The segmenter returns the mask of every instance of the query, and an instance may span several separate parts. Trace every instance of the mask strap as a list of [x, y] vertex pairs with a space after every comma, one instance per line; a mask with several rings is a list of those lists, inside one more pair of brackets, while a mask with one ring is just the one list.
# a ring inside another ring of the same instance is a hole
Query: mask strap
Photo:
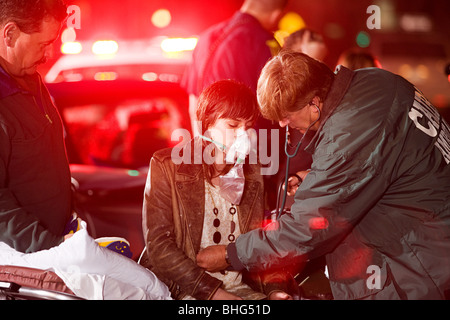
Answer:
[[224, 152], [226, 151], [227, 147], [221, 143], [213, 140], [210, 138], [203, 135], [199, 135], [199, 137], [206, 141], [213, 143], [216, 145]]

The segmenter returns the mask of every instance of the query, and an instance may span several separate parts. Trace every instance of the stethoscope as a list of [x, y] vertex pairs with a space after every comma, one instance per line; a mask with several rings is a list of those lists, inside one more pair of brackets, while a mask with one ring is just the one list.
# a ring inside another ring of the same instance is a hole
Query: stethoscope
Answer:
[[288, 146], [293, 147], [290, 142], [290, 138], [289, 127], [290, 126], [286, 125], [286, 132], [285, 145], [284, 150], [287, 157], [286, 162], [286, 166], [284, 186], [285, 186], [281, 206], [279, 206], [279, 197], [282, 186], [282, 183], [279, 187], [277, 199], [276, 210], [276, 220], [278, 220], [283, 212], [285, 205], [287, 197], [287, 192], [288, 188], [287, 188], [289, 176], [289, 167], [290, 159], [296, 156], [301, 145], [302, 145], [303, 141], [311, 127], [312, 127], [318, 122], [321, 117], [321, 111], [319, 107], [315, 104], [311, 102], [310, 104], [316, 107], [319, 115], [318, 118], [309, 125], [302, 137], [295, 147], [294, 151], [291, 155], [288, 151]]

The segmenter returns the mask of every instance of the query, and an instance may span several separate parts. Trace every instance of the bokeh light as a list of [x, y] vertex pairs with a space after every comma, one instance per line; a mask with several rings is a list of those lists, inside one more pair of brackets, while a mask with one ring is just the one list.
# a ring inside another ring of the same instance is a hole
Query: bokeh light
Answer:
[[153, 25], [158, 28], [164, 28], [170, 25], [172, 19], [170, 11], [166, 9], [159, 9], [153, 13], [151, 20]]
[[359, 32], [356, 38], [356, 42], [358, 46], [362, 48], [366, 48], [369, 47], [371, 40], [370, 36], [367, 32], [363, 31]]

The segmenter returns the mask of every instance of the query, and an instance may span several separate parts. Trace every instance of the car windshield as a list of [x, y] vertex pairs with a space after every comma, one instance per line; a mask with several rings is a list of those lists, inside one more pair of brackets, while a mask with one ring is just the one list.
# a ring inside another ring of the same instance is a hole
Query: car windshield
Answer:
[[179, 128], [186, 128], [186, 121], [187, 117], [183, 112], [187, 111], [185, 93], [175, 84], [165, 84], [161, 83], [156, 88], [152, 83], [141, 82], [105, 82], [53, 84], [49, 84], [49, 89], [53, 97], [63, 119], [67, 136], [66, 143], [70, 162], [100, 166], [131, 168], [137, 169], [148, 166], [153, 153], [159, 149], [175, 146], [179, 141], [171, 141], [172, 132]]
[[150, 159], [154, 151], [171, 145], [170, 139], [172, 131], [181, 126], [181, 122], [178, 116], [174, 102], [167, 99], [153, 98], [155, 99], [132, 99], [110, 104], [94, 104], [76, 105], [65, 108], [63, 112], [63, 116], [66, 122], [66, 129], [71, 137], [75, 148], [83, 163], [88, 164], [112, 166], [139, 167], [148, 165]]

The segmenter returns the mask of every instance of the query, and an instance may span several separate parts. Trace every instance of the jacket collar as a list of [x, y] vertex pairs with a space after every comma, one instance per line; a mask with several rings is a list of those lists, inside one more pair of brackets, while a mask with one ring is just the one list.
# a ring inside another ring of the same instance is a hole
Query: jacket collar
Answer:
[[2, 99], [8, 96], [21, 92], [23, 92], [23, 90], [11, 76], [0, 66], [0, 99]]
[[323, 119], [319, 128], [314, 136], [308, 146], [304, 149], [310, 153], [314, 152], [314, 147], [318, 139], [320, 131], [326, 122], [333, 113], [340, 103], [347, 92], [349, 88], [355, 74], [353, 71], [341, 65], [336, 68], [336, 75], [332, 85], [328, 94], [324, 102], [323, 107], [322, 113]]
[[[2, 99], [17, 93], [29, 94], [33, 94], [32, 93], [21, 87], [13, 77], [9, 74], [0, 66], [0, 99]], [[42, 80], [39, 73], [37, 72], [33, 75], [26, 76], [30, 79], [38, 84], [37, 87], [42, 91]]]

